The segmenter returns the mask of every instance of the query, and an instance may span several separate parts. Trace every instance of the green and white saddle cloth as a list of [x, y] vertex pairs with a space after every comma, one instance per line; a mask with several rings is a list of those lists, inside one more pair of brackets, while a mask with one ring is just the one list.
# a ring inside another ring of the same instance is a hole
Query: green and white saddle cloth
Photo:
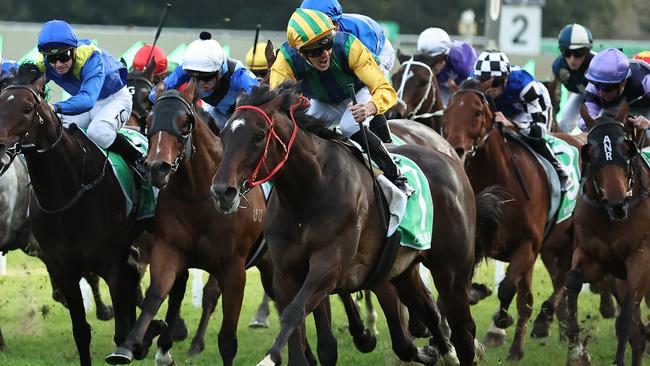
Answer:
[[[580, 180], [579, 153], [578, 149], [564, 141], [549, 134], [545, 134], [544, 138], [551, 148], [563, 169], [567, 174], [569, 178], [567, 182], [567, 191], [563, 196], [561, 202], [551, 205], [552, 208], [558, 207], [556, 223], [559, 223], [571, 217], [574, 209], [576, 205], [580, 187]], [[556, 188], [552, 187], [552, 191], [559, 191], [559, 180], [558, 178]], [[549, 212], [549, 217], [552, 217], [556, 210], [552, 209], [552, 212]], [[557, 179], [555, 170], [551, 169], [552, 173]]]

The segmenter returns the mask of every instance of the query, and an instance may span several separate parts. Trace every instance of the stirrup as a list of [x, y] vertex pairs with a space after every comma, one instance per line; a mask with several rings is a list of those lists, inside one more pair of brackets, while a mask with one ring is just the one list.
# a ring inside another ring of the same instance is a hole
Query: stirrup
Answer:
[[403, 175], [401, 174], [392, 180], [393, 184], [404, 193], [407, 197], [411, 197], [412, 195], [415, 191], [415, 189], [411, 187], [408, 183], [408, 179]]

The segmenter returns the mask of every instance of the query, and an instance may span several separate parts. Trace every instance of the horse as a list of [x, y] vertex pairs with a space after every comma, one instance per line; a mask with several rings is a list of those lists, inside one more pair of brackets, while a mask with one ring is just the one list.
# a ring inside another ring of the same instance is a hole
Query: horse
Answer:
[[[449, 356], [450, 348], [440, 330], [440, 317], [431, 296], [418, 275], [417, 263], [421, 261], [432, 271], [452, 329], [451, 339], [457, 350], [461, 365], [471, 365], [474, 361], [474, 338], [475, 326], [469, 310], [469, 281], [473, 270], [476, 211], [474, 196], [462, 166], [443, 154], [418, 146], [406, 145], [392, 149], [419, 163], [431, 185], [438, 216], [433, 235], [435, 239], [430, 250], [421, 253], [401, 246], [389, 274], [370, 285], [362, 286], [385, 244], [385, 233], [381, 229], [372, 187], [359, 182], [370, 181], [367, 168], [344, 146], [346, 140], [304, 113], [305, 106], [300, 104], [295, 83], [288, 82], [271, 92], [267, 86], [259, 87], [243, 99], [223, 130], [224, 158], [216, 173], [211, 190], [217, 207], [222, 212], [234, 214], [239, 206], [241, 194], [253, 185], [270, 178], [274, 185], [264, 225], [264, 233], [274, 265], [273, 288], [281, 314], [281, 331], [260, 365], [272, 365], [281, 363], [281, 350], [289, 343], [289, 364], [306, 365], [300, 341], [304, 338], [304, 318], [332, 292], [352, 292], [369, 286], [378, 297], [388, 321], [395, 353], [403, 360], [431, 364], [437, 362], [439, 353], [446, 360]], [[418, 349], [406, 335], [400, 320], [401, 301], [425, 323], [432, 334], [431, 343], [438, 352], [427, 349]], [[332, 340], [328, 352], [327, 365], [336, 363], [336, 342]], [[264, 177], [256, 181], [258, 173]]]
[[[461, 83], [461, 89], [452, 95], [444, 115], [444, 137], [449, 141], [463, 161], [472, 186], [477, 192], [491, 185], [502, 185], [512, 194], [512, 198], [504, 210], [505, 214], [494, 245], [488, 245], [478, 249], [479, 257], [487, 256], [510, 263], [503, 281], [499, 284], [498, 295], [500, 303], [499, 309], [493, 316], [493, 324], [486, 337], [486, 343], [491, 346], [497, 346], [503, 343], [505, 336], [505, 329], [515, 322], [507, 311], [516, 293], [519, 318], [507, 359], [518, 360], [523, 357], [524, 334], [527, 322], [532, 314], [532, 297], [531, 286], [534, 263], [539, 253], [550, 272], [554, 290], [552, 295], [543, 303], [541, 312], [535, 321], [532, 336], [546, 337], [555, 309], [562, 308], [564, 278], [569, 269], [572, 237], [572, 220], [568, 219], [554, 226], [545, 233], [545, 224], [548, 218], [550, 191], [546, 184], [529, 184], [546, 181], [545, 172], [534, 156], [524, 147], [517, 143], [508, 142], [501, 126], [494, 121], [494, 113], [484, 93], [489, 84], [469, 80]], [[582, 142], [574, 137], [563, 135], [574, 146], [580, 146]], [[559, 310], [557, 316], [563, 319], [566, 313]]]
[[74, 124], [66, 129], [43, 98], [45, 79], [35, 64], [22, 64], [15, 82], [0, 93], [0, 156], [22, 153], [25, 158], [33, 190], [29, 207], [33, 232], [42, 250], [44, 262], [53, 280], [62, 292], [67, 302], [72, 323], [73, 333], [81, 365], [91, 365], [89, 346], [91, 336], [78, 283], [83, 273], [92, 272], [105, 279], [109, 287], [115, 313], [115, 342], [121, 343], [135, 319], [136, 291], [139, 279], [137, 269], [128, 262], [131, 244], [148, 223], [134, 221], [134, 215], [126, 215], [126, 203], [117, 178], [110, 172], [106, 156]]
[[144, 134], [146, 129], [146, 118], [152, 105], [149, 99], [150, 92], [155, 87], [153, 74], [155, 70], [155, 59], [151, 58], [148, 66], [143, 70], [134, 70], [129, 73], [127, 77], [127, 87], [132, 97], [133, 104], [130, 116], [125, 126], [137, 129]]
[[650, 216], [650, 200], [647, 200], [650, 183], [650, 171], [637, 146], [635, 137], [646, 132], [627, 127], [621, 122], [627, 118], [628, 104], [624, 102], [615, 116], [606, 113], [595, 119], [590, 117], [584, 105], [581, 110], [582, 117], [589, 128], [588, 141], [581, 151], [584, 167], [581, 191], [574, 213], [575, 232], [572, 265], [566, 282], [569, 314], [568, 327], [569, 349], [567, 359], [567, 365], [589, 365], [590, 357], [579, 340], [580, 329], [577, 318], [577, 306], [580, 289], [583, 283], [601, 280], [607, 273], [617, 278], [617, 296], [622, 309], [615, 322], [616, 334], [618, 341], [614, 364], [624, 365], [626, 345], [629, 341], [632, 351], [632, 365], [641, 366], [646, 345], [644, 328], [639, 306], [650, 285], [650, 248], [648, 241], [647, 221]]
[[439, 133], [441, 132], [442, 116], [444, 108], [436, 75], [431, 64], [431, 58], [425, 55], [417, 55], [409, 56], [398, 52], [398, 58], [401, 63], [400, 68], [391, 76], [393, 86], [396, 87], [398, 95], [398, 103], [390, 109], [386, 114], [387, 119], [394, 119], [405, 118], [417, 121], [433, 129]]

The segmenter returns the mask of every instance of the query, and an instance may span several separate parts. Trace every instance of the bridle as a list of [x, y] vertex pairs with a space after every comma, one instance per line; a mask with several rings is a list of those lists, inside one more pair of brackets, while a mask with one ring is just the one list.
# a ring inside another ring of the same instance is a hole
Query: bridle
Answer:
[[412, 120], [419, 119], [425, 119], [437, 116], [441, 116], [444, 112], [444, 110], [440, 110], [435, 112], [429, 112], [418, 114], [424, 103], [431, 93], [431, 102], [429, 106], [426, 110], [429, 111], [434, 107], [436, 100], [435, 94], [436, 90], [435, 84], [433, 81], [434, 73], [430, 66], [423, 62], [415, 61], [412, 56], [411, 58], [403, 63], [402, 64], [405, 68], [402, 77], [400, 86], [397, 92], [398, 100], [397, 102], [407, 111], [407, 106], [403, 99], [404, 91], [409, 72], [412, 66], [419, 66], [424, 68], [428, 74], [427, 78], [426, 91], [419, 101], [415, 108], [405, 117]]
[[[487, 140], [495, 129], [496, 128], [501, 128], [500, 124], [496, 122], [494, 118], [495, 114], [486, 96], [482, 91], [475, 89], [464, 89], [457, 91], [451, 96], [450, 101], [458, 95], [472, 93], [476, 95], [480, 98], [482, 103], [483, 119], [480, 127], [481, 133], [473, 140], [470, 148], [466, 154], [465, 164], [476, 155], [476, 154], [484, 145]], [[445, 137], [444, 125], [443, 123], [442, 137]], [[490, 126], [486, 126], [487, 120], [491, 121]], [[485, 112], [486, 108], [490, 115], [487, 117]]]
[[[44, 148], [37, 148], [36, 143], [24, 144], [25, 140], [37, 125], [44, 125], [45, 121], [39, 111], [43, 99], [32, 87], [25, 85], [10, 85], [1, 92], [0, 96], [10, 90], [26, 90], [30, 92], [36, 101], [34, 108], [34, 115], [29, 127], [25, 132], [12, 147], [8, 148], [6, 153], [10, 156], [10, 162], [2, 167], [1, 175], [5, 172], [18, 154], [34, 151], [39, 154], [43, 154], [56, 148], [59, 144], [63, 137], [64, 129], [61, 119], [54, 113], [58, 123], [57, 128], [57, 137], [54, 142]], [[34, 194], [35, 201], [40, 210], [46, 214], [52, 215], [66, 211], [70, 208], [82, 197], [84, 193], [96, 187], [103, 181], [108, 163], [108, 154], [104, 160], [103, 165], [99, 174], [93, 181], [87, 184], [83, 184], [83, 178], [85, 174], [86, 159], [87, 151], [75, 137], [75, 139], [80, 148], [82, 155], [81, 185], [73, 197], [60, 207], [55, 209], [47, 209], [41, 205], [36, 194]]]
[[[134, 84], [136, 82], [141, 82], [145, 85], [149, 92], [154, 88], [154, 83], [147, 78], [139, 75], [128, 75], [127, 78], [127, 86], [128, 90], [133, 97], [135, 97], [137, 92], [136, 87]], [[136, 110], [136, 108], [132, 108], [131, 114], [136, 118], [140, 126], [140, 132], [144, 134], [146, 127], [146, 118], [147, 116], [146, 107], [144, 113], [140, 111]]]

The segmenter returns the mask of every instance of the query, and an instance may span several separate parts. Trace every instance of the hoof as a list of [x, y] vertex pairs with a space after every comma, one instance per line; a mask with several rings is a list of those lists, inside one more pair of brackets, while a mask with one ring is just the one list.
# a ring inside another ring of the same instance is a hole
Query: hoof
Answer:
[[508, 328], [509, 327], [514, 324], [514, 320], [512, 316], [505, 310], [501, 309], [494, 313], [493, 318], [494, 325], [499, 328], [504, 329]]
[[204, 348], [204, 343], [202, 342], [197, 341], [193, 341], [187, 353], [188, 357], [192, 357], [197, 355], [203, 352]]
[[454, 347], [452, 345], [449, 352], [440, 358], [438, 362], [434, 365], [437, 366], [460, 366], [460, 362], [457, 356], [457, 354]]
[[107, 356], [106, 356], [105, 360], [108, 364], [115, 365], [121, 365], [130, 364], [133, 359], [133, 355], [132, 351], [126, 348], [122, 347], [118, 347], [114, 352]]
[[591, 366], [591, 357], [583, 346], [579, 344], [579, 346], [570, 347], [568, 353], [566, 366]]
[[469, 294], [469, 299], [470, 305], [475, 305], [482, 300], [492, 295], [493, 291], [487, 286], [483, 284], [472, 283]]
[[254, 317], [249, 323], [249, 327], [255, 329], [265, 328], [269, 328], [269, 319], [268, 317], [262, 318]]
[[99, 306], [96, 311], [96, 316], [99, 320], [103, 321], [107, 321], [113, 319], [114, 317], [114, 311], [112, 305], [108, 305], [100, 309]]
[[425, 365], [439, 365], [440, 355], [438, 351], [435, 347], [431, 346], [426, 346], [424, 347], [418, 347], [418, 352], [415, 361], [421, 363]]
[[424, 323], [417, 318], [415, 319], [411, 319], [409, 322], [409, 332], [413, 337], [418, 338], [429, 338], [433, 335], [431, 333]]
[[263, 360], [259, 362], [256, 366], [274, 366], [276, 365], [274, 361], [272, 360], [270, 355], [267, 355]]
[[549, 336], [550, 334], [550, 324], [546, 322], [542, 321], [535, 321], [533, 325], [533, 328], [531, 332], [531, 337], [534, 338], [544, 338]]
[[476, 339], [474, 339], [474, 350], [475, 354], [474, 356], [473, 365], [479, 365], [485, 358], [485, 347]]
[[353, 337], [354, 344], [358, 351], [362, 353], [369, 353], [373, 351], [376, 347], [377, 343], [377, 339], [376, 338], [369, 329], [365, 329], [362, 334], [356, 337]]
[[486, 334], [485, 338], [483, 342], [487, 347], [493, 348], [498, 347], [504, 344], [506, 336], [505, 330], [496, 327], [492, 325]]
[[180, 318], [176, 321], [172, 334], [172, 340], [175, 342], [181, 342], [185, 340], [188, 336], [189, 332], [185, 323], [184, 319]]
[[609, 296], [605, 296], [601, 295], [601, 299], [599, 307], [600, 312], [603, 318], [607, 319], [611, 319], [615, 317], [616, 315], [616, 307], [611, 297]]
[[165, 352], [163, 353], [159, 348], [158, 350], [155, 357], [155, 365], [158, 366], [176, 366], [175, 361], [174, 361], [170, 351]]

